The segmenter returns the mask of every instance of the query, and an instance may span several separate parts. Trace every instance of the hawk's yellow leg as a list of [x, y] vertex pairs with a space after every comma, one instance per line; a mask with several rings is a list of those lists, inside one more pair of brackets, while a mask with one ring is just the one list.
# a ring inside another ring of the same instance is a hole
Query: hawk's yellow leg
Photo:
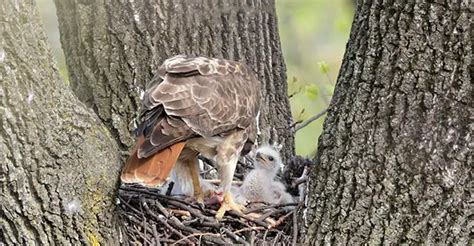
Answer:
[[189, 167], [190, 168], [190, 172], [192, 179], [193, 188], [194, 192], [194, 196], [197, 200], [198, 203], [203, 204], [204, 204], [204, 195], [201, 188], [200, 181], [199, 171], [199, 167], [197, 163], [191, 163]]
[[245, 207], [234, 202], [231, 194], [230, 191], [227, 191], [224, 193], [223, 200], [219, 209], [216, 214], [216, 218], [218, 219], [222, 219], [225, 213], [226, 212], [232, 210], [237, 211], [235, 212], [242, 213], [245, 209]]

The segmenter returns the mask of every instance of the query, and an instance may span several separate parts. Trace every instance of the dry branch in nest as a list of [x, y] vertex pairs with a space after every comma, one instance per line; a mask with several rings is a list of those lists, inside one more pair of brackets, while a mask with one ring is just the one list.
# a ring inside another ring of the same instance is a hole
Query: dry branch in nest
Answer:
[[119, 213], [123, 224], [122, 229], [123, 243], [133, 245], [162, 245], [185, 244], [240, 244], [249, 245], [268, 243], [275, 245], [290, 245], [295, 243], [298, 236], [298, 232], [294, 218], [298, 204], [290, 204], [268, 205], [259, 203], [248, 205], [245, 214], [239, 214], [235, 212], [228, 212], [221, 221], [216, 220], [215, 215], [219, 205], [206, 205], [204, 208], [200, 206], [189, 197], [167, 196], [159, 193], [159, 190], [130, 186], [122, 186], [119, 191]]

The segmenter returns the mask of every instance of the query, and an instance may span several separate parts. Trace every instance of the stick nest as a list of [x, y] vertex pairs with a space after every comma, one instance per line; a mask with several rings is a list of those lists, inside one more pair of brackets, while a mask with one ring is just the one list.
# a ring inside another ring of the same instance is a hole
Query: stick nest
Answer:
[[296, 203], [291, 204], [269, 205], [258, 203], [248, 205], [244, 214], [239, 214], [233, 211], [227, 212], [222, 220], [218, 221], [214, 218], [219, 205], [207, 205], [203, 208], [190, 198], [164, 195], [157, 190], [126, 185], [120, 188], [119, 195], [119, 213], [123, 222], [122, 233], [124, 241], [132, 245], [204, 244], [258, 244], [269, 243], [277, 245], [289, 245], [296, 242], [297, 233], [296, 222], [296, 212], [298, 207]]
[[[275, 245], [295, 245], [299, 236], [297, 216], [298, 211], [302, 206], [301, 198], [299, 203], [272, 205], [257, 203], [247, 205], [243, 215], [232, 211], [226, 213], [223, 219], [219, 221], [214, 218], [219, 206], [218, 204], [202, 207], [191, 198], [180, 196], [163, 195], [158, 189], [152, 189], [139, 186], [122, 184], [118, 196], [119, 201], [118, 205], [119, 213], [123, 224], [121, 228], [122, 242], [131, 245], [161, 245], [184, 244], [233, 244], [256, 245], [268, 244]], [[289, 191], [295, 196], [304, 197], [303, 190], [301, 184], [305, 181], [307, 168], [311, 162], [305, 158], [295, 157], [288, 162], [281, 176]], [[204, 166], [201, 176], [208, 180], [217, 178], [216, 166], [211, 160], [201, 157], [200, 158]], [[244, 176], [253, 166], [252, 160], [248, 158], [239, 161], [234, 177], [237, 181], [242, 181]]]

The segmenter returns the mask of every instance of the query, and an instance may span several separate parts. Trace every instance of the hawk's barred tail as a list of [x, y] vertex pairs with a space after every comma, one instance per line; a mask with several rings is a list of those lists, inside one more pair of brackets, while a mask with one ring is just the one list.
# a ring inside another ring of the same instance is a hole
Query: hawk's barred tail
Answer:
[[170, 146], [158, 152], [147, 158], [139, 159], [137, 155], [138, 148], [144, 141], [144, 137], [140, 136], [137, 141], [137, 143], [134, 148], [121, 173], [121, 180], [125, 183], [137, 183], [149, 187], [159, 187], [166, 181], [180, 154], [186, 142], [180, 142]]

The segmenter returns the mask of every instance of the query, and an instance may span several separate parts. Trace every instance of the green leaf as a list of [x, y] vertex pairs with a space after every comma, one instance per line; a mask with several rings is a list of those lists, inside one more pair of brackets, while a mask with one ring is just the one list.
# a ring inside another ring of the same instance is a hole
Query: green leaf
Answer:
[[308, 98], [312, 100], [316, 100], [318, 96], [319, 92], [317, 85], [313, 84], [308, 84], [310, 85], [306, 85], [304, 90], [305, 94]]
[[324, 61], [318, 63], [320, 71], [324, 74], [327, 74], [329, 71], [329, 65]]

